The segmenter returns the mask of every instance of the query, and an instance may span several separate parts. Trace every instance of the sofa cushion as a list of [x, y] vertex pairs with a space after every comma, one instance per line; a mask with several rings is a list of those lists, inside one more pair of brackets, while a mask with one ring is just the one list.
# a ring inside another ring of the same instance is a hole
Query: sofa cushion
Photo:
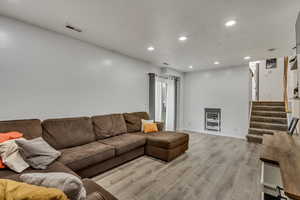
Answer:
[[30, 120], [18, 120], [4, 121], [0, 121], [0, 133], [15, 131], [21, 132], [26, 139], [31, 139], [39, 137], [43, 136], [42, 135], [42, 130], [41, 121], [38, 119], [32, 119]]
[[75, 171], [79, 170], [100, 162], [114, 157], [115, 155], [115, 148], [111, 146], [97, 142], [93, 142], [91, 143], [75, 147], [64, 149], [61, 150], [62, 154], [58, 161], [62, 162], [63, 163], [70, 168]]
[[128, 152], [146, 144], [146, 139], [145, 137], [131, 134], [124, 134], [122, 135], [121, 135], [109, 138], [102, 140], [100, 140], [97, 142], [107, 144], [112, 146], [115, 147], [116, 151], [116, 155], [120, 155], [124, 153]]
[[43, 128], [43, 136], [46, 141], [52, 146], [57, 149], [69, 148], [72, 147], [89, 143], [95, 141], [95, 137], [92, 124], [91, 119], [87, 117], [80, 117], [76, 118], [52, 119], [44, 120], [42, 124]]
[[110, 114], [112, 115], [93, 116], [92, 119], [94, 130], [94, 131], [96, 135], [96, 139], [103, 139], [122, 134], [127, 132], [127, 129], [125, 120], [122, 114]]
[[148, 133], [147, 134], [140, 132], [130, 133], [132, 134], [140, 136], [144, 136], [147, 137], [147, 145], [149, 145], [166, 149], [171, 149], [181, 145], [188, 142], [189, 140], [189, 135], [185, 133], [175, 132], [165, 131], [167, 132]]
[[[53, 162], [47, 169], [43, 170], [38, 170], [31, 168], [26, 169], [23, 173], [39, 173], [56, 172], [61, 172], [73, 174], [73, 175], [78, 176], [78, 175], [69, 168], [63, 164], [59, 162], [55, 161], [57, 162]], [[20, 174], [17, 173], [12, 171], [13, 170], [5, 169], [1, 169], [0, 172], [0, 178], [6, 178], [14, 180], [19, 181], [18, 177], [19, 179]]]
[[141, 131], [141, 127], [142, 123], [141, 121], [142, 119], [147, 120], [149, 120], [149, 116], [147, 112], [135, 112], [133, 113], [125, 113], [123, 114], [126, 122], [127, 130], [129, 133], [132, 132], [136, 132]]

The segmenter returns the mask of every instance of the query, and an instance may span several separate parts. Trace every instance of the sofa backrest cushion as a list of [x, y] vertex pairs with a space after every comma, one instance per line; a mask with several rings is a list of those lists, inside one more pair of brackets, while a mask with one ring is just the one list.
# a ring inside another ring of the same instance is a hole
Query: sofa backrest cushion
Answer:
[[94, 130], [96, 137], [97, 140], [111, 137], [122, 134], [127, 132], [127, 129], [125, 120], [122, 114], [111, 114], [109, 115], [93, 116], [92, 119]]
[[85, 144], [95, 141], [95, 135], [93, 131], [93, 128], [91, 120], [89, 117], [80, 117], [76, 118], [72, 118], [52, 119], [48, 119], [42, 122], [43, 130], [43, 137], [53, 148], [59, 149], [68, 148]]
[[38, 119], [32, 119], [28, 120], [18, 120], [4, 121], [0, 121], [0, 133], [10, 132], [13, 131], [17, 131], [23, 133], [24, 138], [28, 139], [32, 139], [43, 136], [42, 135], [42, 130], [41, 121]]
[[142, 119], [147, 120], [151, 119], [150, 118], [147, 112], [135, 112], [131, 113], [124, 113], [123, 115], [125, 119], [127, 128], [127, 130], [129, 133], [133, 132], [137, 132], [141, 131], [141, 126], [142, 122], [141, 121]]

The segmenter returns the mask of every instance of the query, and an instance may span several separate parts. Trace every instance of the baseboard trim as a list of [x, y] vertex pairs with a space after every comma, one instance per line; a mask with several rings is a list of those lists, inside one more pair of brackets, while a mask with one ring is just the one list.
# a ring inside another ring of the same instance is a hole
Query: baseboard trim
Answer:
[[230, 134], [228, 134], [221, 132], [206, 131], [202, 131], [190, 129], [184, 129], [181, 131], [188, 131], [197, 133], [201, 133], [213, 135], [227, 137], [236, 138], [246, 140], [246, 134], [243, 138], [243, 136], [238, 136]]

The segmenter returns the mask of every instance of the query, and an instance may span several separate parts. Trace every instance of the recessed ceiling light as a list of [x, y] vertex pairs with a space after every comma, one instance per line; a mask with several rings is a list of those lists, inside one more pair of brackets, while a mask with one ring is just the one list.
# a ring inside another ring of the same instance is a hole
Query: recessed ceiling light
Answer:
[[185, 36], [181, 36], [177, 39], [180, 41], [186, 41], [188, 38]]
[[234, 20], [230, 20], [226, 22], [225, 25], [227, 27], [231, 27], [235, 25], [236, 25], [236, 21]]
[[9, 36], [6, 32], [2, 32], [0, 29], [0, 49], [3, 48], [8, 47], [6, 46], [10, 43], [10, 39]]
[[111, 66], [112, 64], [112, 60], [108, 59], [104, 59], [106, 60], [103, 60], [103, 64], [106, 66]]
[[219, 61], [215, 61], [214, 63], [215, 65], [219, 65], [221, 63]]
[[152, 46], [150, 46], [146, 49], [149, 51], [154, 51], [156, 49]]
[[244, 57], [245, 60], [248, 60], [252, 58], [249, 56]]
[[193, 68], [192, 64], [191, 66], [189, 66], [190, 69], [194, 69]]

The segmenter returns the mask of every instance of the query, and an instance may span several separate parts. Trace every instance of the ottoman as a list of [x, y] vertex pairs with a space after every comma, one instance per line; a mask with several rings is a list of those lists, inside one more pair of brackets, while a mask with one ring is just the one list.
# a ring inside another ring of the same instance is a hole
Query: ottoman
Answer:
[[174, 132], [162, 131], [164, 132], [150, 133], [146, 134], [141, 132], [137, 133], [132, 133], [135, 134], [144, 135], [147, 139], [146, 141], [145, 154], [168, 162], [176, 158], [185, 152], [188, 148], [189, 139], [189, 135], [185, 133]]

